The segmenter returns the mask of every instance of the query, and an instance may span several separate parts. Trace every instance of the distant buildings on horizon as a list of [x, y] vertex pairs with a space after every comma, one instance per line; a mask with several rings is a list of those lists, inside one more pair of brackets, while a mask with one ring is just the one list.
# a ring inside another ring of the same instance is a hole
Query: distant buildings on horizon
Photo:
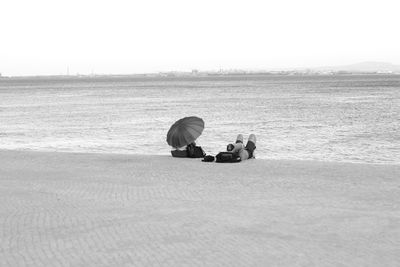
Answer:
[[22, 77], [63, 77], [67, 78], [80, 77], [154, 77], [196, 77], [219, 76], [229, 76], [252, 75], [284, 75], [288, 76], [317, 75], [369, 75], [375, 74], [400, 75], [400, 66], [389, 64], [391, 63], [367, 62], [352, 65], [335, 67], [312, 68], [296, 69], [266, 70], [254, 70], [232, 69], [225, 69], [202, 71], [197, 69], [193, 69], [190, 71], [169, 71], [153, 73], [135, 74], [98, 74], [92, 73], [87, 75], [78, 73], [74, 75], [69, 73], [69, 67], [67, 70], [67, 74], [59, 75], [42, 75], [20, 76], [3, 76], [0, 72], [0, 78]]
[[295, 70], [272, 70], [268, 71], [262, 70], [251, 70], [253, 71], [237, 69], [232, 69], [224, 70], [226, 69], [221, 69], [217, 71], [201, 71], [194, 69], [190, 72], [184, 72], [176, 71], [162, 72], [151, 74], [142, 74], [145, 76], [153, 76], [172, 77], [195, 76], [221, 76], [244, 75], [306, 75], [339, 75], [374, 74], [393, 74], [395, 75], [400, 74], [400, 71], [397, 72], [393, 71], [357, 71], [335, 70], [317, 70], [313, 69]]

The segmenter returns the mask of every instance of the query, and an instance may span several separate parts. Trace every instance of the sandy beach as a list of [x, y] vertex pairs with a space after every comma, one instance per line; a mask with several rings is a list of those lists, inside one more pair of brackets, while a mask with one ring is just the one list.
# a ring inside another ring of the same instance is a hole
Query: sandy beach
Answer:
[[237, 164], [204, 163], [196, 159], [179, 159], [166, 156], [135, 156], [131, 155], [0, 151], [0, 266], [400, 266], [400, 165], [384, 165], [295, 161], [250, 160]]

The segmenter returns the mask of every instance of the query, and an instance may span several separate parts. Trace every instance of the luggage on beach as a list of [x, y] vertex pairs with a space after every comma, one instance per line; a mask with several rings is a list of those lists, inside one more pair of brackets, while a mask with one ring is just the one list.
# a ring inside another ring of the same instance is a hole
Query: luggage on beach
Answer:
[[241, 160], [240, 155], [239, 157], [238, 153], [228, 152], [219, 152], [216, 156], [216, 162], [223, 163], [233, 163], [240, 162]]
[[205, 162], [214, 162], [215, 158], [215, 157], [210, 155], [206, 155], [202, 161]]

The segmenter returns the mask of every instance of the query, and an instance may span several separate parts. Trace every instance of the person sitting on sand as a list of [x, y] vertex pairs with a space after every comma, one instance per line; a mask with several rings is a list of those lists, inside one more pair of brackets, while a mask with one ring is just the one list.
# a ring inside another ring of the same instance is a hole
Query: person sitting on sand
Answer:
[[235, 153], [238, 153], [242, 161], [248, 159], [255, 158], [254, 153], [255, 148], [256, 150], [256, 137], [254, 134], [250, 134], [248, 138], [248, 142], [247, 142], [246, 146], [244, 146], [243, 141], [243, 135], [239, 134], [236, 139], [236, 140], [235, 144], [229, 144], [227, 147], [227, 151]]
[[176, 149], [171, 151], [172, 156], [175, 157], [181, 157], [200, 158], [204, 158], [205, 154], [205, 153], [201, 147], [200, 146], [196, 146], [196, 144], [197, 143], [193, 142], [187, 145]]

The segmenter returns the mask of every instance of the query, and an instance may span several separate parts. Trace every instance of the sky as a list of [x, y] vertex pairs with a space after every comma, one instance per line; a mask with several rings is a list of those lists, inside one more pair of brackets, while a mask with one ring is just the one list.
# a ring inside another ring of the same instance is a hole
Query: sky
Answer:
[[0, 72], [5, 76], [78, 74], [122, 74], [173, 71], [236, 69], [258, 70], [265, 69], [312, 67], [350, 64], [366, 61], [382, 61], [400, 65], [400, 36], [399, 32], [400, 18], [400, 1], [388, 0], [371, 1], [339, 0], [332, 1], [316, 0], [243, 1], [205, 0], [198, 1], [184, 0], [107, 1], [75, 0], [0, 0]]

